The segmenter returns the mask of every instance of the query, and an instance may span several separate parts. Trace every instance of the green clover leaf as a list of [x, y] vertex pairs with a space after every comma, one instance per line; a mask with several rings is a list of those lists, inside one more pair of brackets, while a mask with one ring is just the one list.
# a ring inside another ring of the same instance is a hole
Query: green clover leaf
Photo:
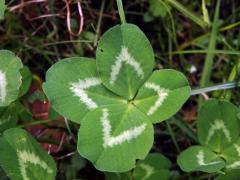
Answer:
[[5, 130], [16, 126], [17, 121], [18, 117], [17, 114], [18, 116], [18, 110], [17, 112], [18, 106], [14, 103], [10, 104], [9, 106], [5, 107], [0, 107], [0, 133], [1, 133]]
[[187, 172], [196, 171], [201, 171], [205, 172], [210, 173], [216, 172], [220, 170], [224, 167], [225, 167], [225, 163], [223, 159], [218, 156], [208, 148], [203, 146], [193, 146], [182, 152], [178, 157], [177, 161], [182, 170]]
[[171, 165], [171, 162], [164, 156], [158, 153], [151, 153], [143, 160], [139, 160], [137, 163], [136, 167], [134, 169], [133, 174], [133, 178], [137, 180], [138, 179], [151, 180], [155, 180], [159, 179], [164, 180], [168, 180], [170, 175], [169, 169]]
[[[234, 105], [226, 101], [212, 99], [205, 102], [202, 106], [199, 112], [197, 125], [198, 129], [198, 139], [202, 146], [194, 146], [189, 148], [182, 152], [178, 158], [178, 163], [183, 171], [189, 172], [192, 171], [201, 171], [210, 173], [219, 171], [223, 168], [228, 169], [239, 169], [240, 165], [240, 149], [239, 126], [239, 121], [237, 117], [238, 112], [238, 108]], [[220, 162], [218, 163], [212, 163], [214, 162]]]
[[151, 74], [154, 66], [154, 54], [150, 43], [144, 34], [137, 26], [130, 24], [124, 24], [122, 25], [118, 25], [112, 28], [105, 33], [100, 40], [98, 46], [96, 54], [97, 64], [97, 68], [104, 85], [109, 89], [121, 96], [125, 98], [130, 100], [134, 98], [137, 92], [140, 87], [146, 80]]
[[103, 171], [120, 172], [128, 171], [134, 167], [135, 163], [135, 159], [141, 159], [145, 158], [151, 147], [153, 143], [153, 129], [152, 125], [146, 116], [146, 115], [133, 106], [119, 105], [112, 105], [99, 108], [87, 114], [83, 121], [82, 121], [78, 136], [79, 139], [78, 144], [78, 149], [81, 155], [84, 157], [95, 163], [96, 168]]
[[21, 60], [17, 57], [10, 51], [4, 50], [0, 50], [0, 107], [3, 106], [7, 106], [18, 98], [19, 90], [20, 87], [22, 82], [22, 77], [20, 73], [20, 70], [23, 66]]
[[167, 13], [171, 11], [171, 6], [170, 6], [166, 3], [161, 0], [149, 0], [149, 12], [155, 17], [164, 17], [168, 14]]
[[239, 133], [239, 126], [237, 116], [237, 107], [231, 103], [225, 101], [221, 101], [213, 99], [209, 101], [208, 101], [202, 105], [198, 117], [198, 137], [201, 144], [208, 147], [214, 151], [216, 152], [220, 152], [238, 139]]
[[77, 57], [73, 57], [62, 60], [54, 65], [48, 70], [46, 78], [47, 82], [43, 84], [43, 88], [45, 93], [52, 104], [55, 110], [67, 118], [79, 124], [88, 111], [92, 110], [102, 105], [121, 104], [122, 102], [121, 98], [117, 96], [103, 86], [101, 80], [98, 76], [96, 68], [96, 63], [93, 59], [87, 58]]
[[55, 178], [56, 172], [56, 166], [54, 160], [46, 153], [36, 141], [35, 139], [30, 136], [27, 132], [21, 129], [14, 128], [6, 130], [3, 134], [3, 137], [0, 138], [0, 164], [3, 169], [8, 176], [13, 180], [23, 180], [38, 179], [42, 179], [51, 180]]
[[143, 86], [140, 88], [135, 101], [136, 106], [140, 108], [142, 111], [148, 115], [153, 123], [160, 122], [168, 118], [177, 112], [188, 98], [189, 97], [190, 89], [187, 79], [185, 78], [183, 74], [177, 71], [169, 69], [155, 71]]
[[226, 161], [226, 168], [229, 169], [239, 169], [240, 167], [240, 137], [238, 140], [229, 147], [225, 147], [224, 152], [223, 150], [222, 155]]
[[51, 102], [54, 109], [60, 114], [73, 121], [81, 124], [78, 136], [78, 150], [80, 154], [92, 162], [97, 169], [113, 172], [122, 172], [127, 171], [133, 168], [137, 159], [144, 159], [153, 145], [153, 130], [152, 123], [160, 122], [168, 118], [178, 111], [189, 96], [190, 90], [187, 80], [181, 73], [174, 70], [164, 70], [153, 72], [154, 60], [154, 55], [150, 43], [144, 34], [137, 26], [130, 24], [124, 24], [115, 26], [105, 33], [99, 42], [96, 55], [96, 61], [88, 58], [82, 58], [78, 57], [65, 59], [52, 66], [47, 72], [46, 81], [43, 86], [44, 91], [48, 98]]

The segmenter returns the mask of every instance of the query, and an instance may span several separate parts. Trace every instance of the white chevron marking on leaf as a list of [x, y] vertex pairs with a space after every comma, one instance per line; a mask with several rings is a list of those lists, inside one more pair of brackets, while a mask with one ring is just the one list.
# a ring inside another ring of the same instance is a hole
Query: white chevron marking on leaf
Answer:
[[150, 177], [154, 172], [154, 168], [151, 166], [150, 165], [141, 163], [140, 166], [141, 168], [145, 170], [146, 173], [145, 176], [141, 179], [144, 180]]
[[221, 131], [223, 132], [225, 136], [229, 143], [230, 141], [231, 143], [231, 137], [230, 132], [227, 128], [224, 123], [224, 121], [220, 120], [215, 120], [213, 124], [211, 124], [211, 126], [209, 130], [208, 135], [206, 140], [206, 144], [208, 144], [210, 140], [213, 136], [215, 132], [215, 131], [219, 130], [223, 130]]
[[[233, 162], [233, 163], [226, 166], [226, 167], [230, 169], [239, 168], [240, 166], [240, 161], [237, 161]], [[240, 146], [236, 144], [234, 144], [234, 148], [235, 148], [237, 152], [239, 157], [240, 157]]]
[[201, 149], [196, 156], [197, 158], [197, 162], [200, 166], [204, 166], [217, 164], [221, 162], [222, 161], [218, 161], [206, 163], [204, 160], [204, 153]]
[[239, 157], [240, 157], [240, 146], [236, 144], [234, 144], [234, 146], [237, 152]]
[[7, 92], [7, 82], [5, 73], [0, 70], [0, 101], [3, 102], [5, 101]]
[[146, 88], [154, 90], [157, 93], [158, 97], [158, 98], [153, 106], [151, 106], [147, 113], [148, 117], [149, 116], [155, 113], [156, 110], [161, 106], [165, 99], [168, 95], [169, 91], [168, 89], [162, 88], [158, 85], [154, 83], [150, 82], [151, 83], [145, 83], [145, 86]]
[[38, 156], [31, 152], [28, 152], [24, 150], [22, 151], [17, 151], [17, 156], [18, 154], [20, 168], [21, 174], [24, 180], [31, 180], [27, 177], [27, 173], [26, 169], [29, 164], [26, 163], [30, 163], [35, 165], [38, 165], [45, 170], [48, 174], [52, 174], [53, 172], [53, 170], [45, 163], [47, 162], [42, 161]]
[[113, 85], [115, 82], [120, 71], [122, 67], [122, 64], [125, 63], [129, 65], [136, 71], [138, 76], [142, 79], [144, 78], [144, 73], [140, 65], [130, 54], [127, 47], [123, 46], [122, 47], [121, 52], [119, 54], [116, 58], [117, 59], [113, 65], [112, 64], [112, 68], [110, 80], [110, 84]]
[[97, 78], [91, 77], [93, 78], [87, 78], [83, 80], [79, 80], [79, 81], [75, 83], [71, 82], [70, 85], [71, 85], [70, 89], [74, 94], [74, 95], [79, 97], [81, 102], [85, 104], [89, 109], [94, 109], [98, 107], [98, 105], [90, 98], [89, 97], [87, 93], [86, 94], [86, 89], [90, 88], [91, 87], [96, 86], [101, 84], [101, 80]]
[[240, 166], [240, 161], [235, 161], [235, 162], [226, 166], [226, 168], [231, 169], [239, 168]]
[[139, 126], [134, 127], [128, 130], [123, 131], [122, 133], [115, 137], [111, 135], [111, 132], [112, 128], [110, 122], [108, 118], [109, 114], [108, 109], [105, 108], [102, 110], [103, 114], [101, 118], [101, 121], [103, 129], [102, 128], [103, 136], [103, 146], [104, 148], [108, 147], [112, 147], [116, 145], [118, 145], [126, 141], [128, 141], [128, 142], [133, 139], [139, 136], [145, 129], [147, 125], [146, 123], [143, 124]]

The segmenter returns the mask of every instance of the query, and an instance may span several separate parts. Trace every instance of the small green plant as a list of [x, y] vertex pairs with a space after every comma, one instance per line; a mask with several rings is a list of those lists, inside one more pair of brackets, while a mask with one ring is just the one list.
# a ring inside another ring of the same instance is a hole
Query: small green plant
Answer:
[[1, 50], [0, 53], [0, 107], [5, 106], [7, 106], [18, 98], [19, 93], [19, 89], [22, 82], [22, 77], [20, 73], [20, 70], [23, 66], [20, 59], [15, 56], [12, 52], [5, 50]]
[[52, 103], [54, 109], [67, 118], [81, 125], [78, 136], [78, 150], [82, 156], [90, 160], [99, 170], [115, 172], [123, 172], [132, 169], [135, 165], [136, 159], [144, 159], [153, 145], [153, 128], [152, 123], [158, 123], [168, 118], [177, 112], [188, 98], [190, 93], [190, 88], [186, 79], [180, 72], [168, 69], [166, 70], [153, 71], [154, 65], [154, 56], [152, 48], [149, 42], [143, 33], [137, 26], [130, 24], [124, 24], [115, 26], [105, 33], [99, 42], [96, 55], [96, 61], [92, 59], [76, 57], [62, 60], [51, 67], [47, 72], [46, 81], [43, 86], [45, 92], [48, 98]]
[[5, 50], [1, 50], [0, 53], [0, 133], [4, 132], [0, 139], [0, 164], [5, 173], [9, 177], [13, 180], [17, 180], [24, 179], [22, 180], [37, 179], [46, 179], [50, 180], [55, 178], [56, 172], [56, 166], [53, 160], [40, 146], [27, 132], [18, 128], [11, 128], [16, 126], [17, 119], [21, 113], [22, 106], [18, 99], [25, 94], [28, 90], [31, 83], [31, 74], [27, 67], [23, 67], [21, 60], [17, 57], [12, 52]]
[[166, 14], [171, 12], [171, 6], [170, 6], [165, 2], [161, 0], [150, 0], [149, 3], [149, 7], [148, 11], [144, 14], [144, 17], [143, 15], [145, 21], [148, 22], [154, 20], [154, 18], [162, 17], [163, 18], [167, 16], [168, 15]]
[[22, 105], [19, 101], [20, 98], [24, 95], [25, 95], [29, 88], [32, 80], [32, 77], [31, 73], [27, 67], [22, 65], [22, 64], [21, 60], [10, 51], [6, 50], [0, 50], [0, 133], [9, 128], [17, 126], [16, 125], [16, 120], [17, 122], [18, 117], [21, 113]]
[[237, 117], [238, 112], [238, 108], [229, 102], [213, 99], [212, 100], [206, 101], [201, 108], [199, 113], [197, 125], [198, 131], [198, 138], [201, 145], [196, 146], [192, 146], [180, 154], [177, 161], [183, 171], [189, 172], [194, 171], [201, 171], [209, 173], [218, 172], [223, 170], [228, 171], [234, 169], [239, 169], [240, 165], [240, 150], [239, 127], [239, 120]]
[[0, 162], [1, 166], [7, 175], [13, 180], [21, 180], [40, 179], [53, 180], [56, 174], [56, 166], [54, 161], [51, 156], [48, 155], [47, 152], [42, 149], [35, 139], [30, 136], [27, 132], [18, 128], [12, 128], [4, 131], [3, 135], [0, 139]]

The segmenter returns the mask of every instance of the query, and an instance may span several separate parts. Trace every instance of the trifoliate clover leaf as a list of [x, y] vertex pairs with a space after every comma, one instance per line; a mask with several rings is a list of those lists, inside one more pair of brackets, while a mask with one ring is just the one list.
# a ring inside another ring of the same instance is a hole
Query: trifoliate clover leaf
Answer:
[[113, 105], [100, 108], [96, 109], [90, 113], [88, 113], [81, 123], [81, 127], [79, 131], [78, 138], [78, 150], [82, 156], [88, 159], [93, 162], [97, 169], [104, 171], [115, 172], [123, 172], [128, 171], [134, 167], [136, 159], [143, 159], [148, 153], [152, 146], [153, 142], [153, 128], [148, 117], [132, 105]]
[[8, 176], [13, 180], [21, 180], [40, 179], [51, 180], [55, 178], [56, 172], [56, 166], [53, 159], [46, 153], [36, 141], [36, 140], [31, 137], [26, 131], [20, 129], [15, 128], [6, 130], [3, 134], [3, 137], [0, 138], [0, 165]]
[[239, 133], [239, 123], [237, 117], [237, 110], [236, 106], [230, 103], [229, 102], [212, 99], [204, 103], [201, 108], [198, 117], [198, 137], [201, 144], [208, 147], [214, 151], [216, 152], [220, 152], [238, 139]]
[[[240, 169], [240, 150], [239, 127], [239, 123], [237, 117], [238, 110], [236, 106], [228, 102], [214, 99], [212, 99], [205, 102], [202, 106], [199, 112], [197, 125], [198, 129], [198, 134], [199, 142], [204, 146], [197, 146], [191, 147], [186, 150], [179, 155], [178, 159], [178, 163], [182, 170], [189, 172], [190, 171], [202, 171], [211, 173], [212, 172], [216, 172], [222, 168], [231, 169]], [[210, 155], [213, 158], [224, 161], [224, 166], [220, 167], [219, 163], [212, 163]], [[200, 157], [204, 157], [206, 153], [205, 161], [200, 161]], [[195, 166], [193, 165], [195, 160]]]
[[19, 89], [22, 82], [22, 77], [20, 73], [20, 70], [22, 67], [23, 66], [21, 61], [19, 58], [15, 56], [15, 54], [10, 51], [6, 50], [0, 50], [0, 107], [3, 106], [8, 106], [11, 102], [15, 101], [18, 97]]
[[75, 122], [80, 123], [84, 116], [88, 111], [96, 108], [101, 105], [119, 104], [122, 101], [121, 98], [115, 95], [103, 86], [101, 80], [98, 75], [96, 69], [96, 63], [93, 59], [77, 57], [73, 57], [62, 60], [54, 65], [48, 70], [46, 78], [46, 83], [43, 84], [43, 88], [45, 93], [52, 104], [54, 109], [62, 115], [71, 120]]
[[177, 161], [182, 170], [186, 172], [196, 171], [200, 171], [210, 173], [216, 172], [220, 170], [225, 167], [225, 163], [223, 159], [218, 156], [208, 148], [203, 146], [191, 146], [191, 147], [181, 153], [178, 157]]
[[158, 153], [151, 153], [143, 160], [139, 160], [136, 165], [133, 172], [133, 178], [137, 180], [139, 179], [150, 180], [157, 180], [159, 179], [164, 180], [168, 180], [170, 175], [170, 173], [169, 169], [171, 165], [171, 162], [164, 156]]

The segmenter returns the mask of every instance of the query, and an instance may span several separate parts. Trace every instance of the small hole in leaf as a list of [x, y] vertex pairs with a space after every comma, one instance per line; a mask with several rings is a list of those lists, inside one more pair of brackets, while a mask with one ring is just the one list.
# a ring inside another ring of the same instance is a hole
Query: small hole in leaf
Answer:
[[99, 50], [102, 52], [104, 52], [104, 50], [102, 49]]

